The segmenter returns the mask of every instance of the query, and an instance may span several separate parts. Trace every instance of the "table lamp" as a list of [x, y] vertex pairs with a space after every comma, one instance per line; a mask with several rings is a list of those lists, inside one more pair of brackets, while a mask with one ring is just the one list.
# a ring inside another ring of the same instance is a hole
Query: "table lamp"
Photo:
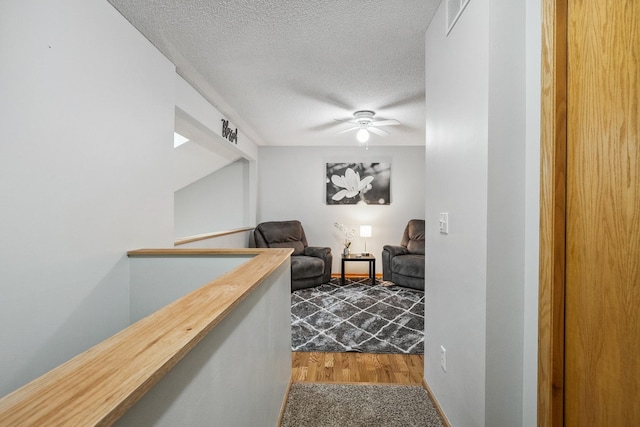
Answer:
[[369, 254], [366, 249], [366, 238], [372, 237], [372, 226], [368, 225], [361, 225], [360, 228], [360, 237], [361, 237], [365, 238], [365, 249], [362, 255], [369, 255]]

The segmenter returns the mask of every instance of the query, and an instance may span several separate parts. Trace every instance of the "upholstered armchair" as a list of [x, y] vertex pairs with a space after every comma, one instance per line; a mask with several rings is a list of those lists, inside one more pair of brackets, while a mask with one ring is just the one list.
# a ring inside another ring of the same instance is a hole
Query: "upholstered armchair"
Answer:
[[329, 282], [331, 277], [332, 257], [331, 249], [327, 247], [315, 247], [309, 246], [301, 223], [296, 220], [289, 221], [276, 221], [260, 223], [254, 230], [254, 237], [256, 248], [294, 248], [291, 258], [291, 291], [312, 287]]
[[392, 282], [397, 285], [421, 290], [425, 289], [425, 220], [412, 219], [408, 223], [404, 231], [400, 246], [389, 245], [385, 245], [382, 252], [383, 280]]

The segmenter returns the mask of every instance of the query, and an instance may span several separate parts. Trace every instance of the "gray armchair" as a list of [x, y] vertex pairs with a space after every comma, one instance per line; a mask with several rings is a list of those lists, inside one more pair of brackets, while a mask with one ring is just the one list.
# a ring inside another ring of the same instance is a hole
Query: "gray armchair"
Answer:
[[425, 220], [412, 219], [408, 223], [404, 231], [400, 246], [389, 245], [385, 245], [382, 252], [383, 280], [392, 282], [397, 285], [421, 290], [425, 289]]
[[327, 247], [313, 247], [308, 245], [304, 231], [300, 222], [296, 220], [289, 221], [274, 221], [261, 223], [254, 229], [254, 240], [257, 248], [294, 248], [291, 258], [291, 291], [316, 286], [324, 283], [328, 283], [331, 277], [332, 258], [331, 249]]

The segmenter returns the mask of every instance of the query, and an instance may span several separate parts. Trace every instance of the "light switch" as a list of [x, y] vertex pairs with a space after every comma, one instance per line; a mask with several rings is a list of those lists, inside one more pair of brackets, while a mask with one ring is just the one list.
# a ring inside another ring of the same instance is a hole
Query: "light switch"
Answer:
[[440, 213], [439, 216], [439, 227], [440, 233], [444, 234], [448, 234], [449, 230], [448, 215], [448, 213]]

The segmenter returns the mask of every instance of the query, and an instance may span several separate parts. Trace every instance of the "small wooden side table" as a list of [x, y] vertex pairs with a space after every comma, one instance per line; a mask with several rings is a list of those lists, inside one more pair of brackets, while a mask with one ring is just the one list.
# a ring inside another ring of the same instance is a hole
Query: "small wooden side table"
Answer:
[[369, 277], [371, 280], [371, 285], [375, 285], [375, 257], [371, 254], [365, 254], [367, 255], [359, 254], [354, 254], [344, 255], [343, 253], [341, 264], [341, 284], [344, 285], [345, 283], [345, 262], [357, 261], [369, 263]]

